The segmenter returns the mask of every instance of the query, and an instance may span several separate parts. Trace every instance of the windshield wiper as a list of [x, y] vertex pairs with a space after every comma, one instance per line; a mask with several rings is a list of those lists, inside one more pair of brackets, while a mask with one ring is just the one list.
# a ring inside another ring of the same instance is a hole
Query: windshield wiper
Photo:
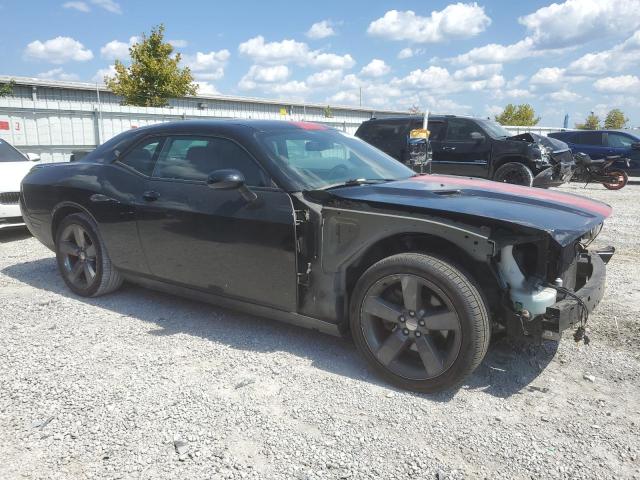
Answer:
[[338, 183], [326, 186], [319, 189], [320, 190], [329, 190], [335, 188], [354, 186], [362, 185], [367, 184], [375, 184], [389, 182], [395, 179], [367, 179], [359, 178], [357, 179], [350, 179], [343, 182]]

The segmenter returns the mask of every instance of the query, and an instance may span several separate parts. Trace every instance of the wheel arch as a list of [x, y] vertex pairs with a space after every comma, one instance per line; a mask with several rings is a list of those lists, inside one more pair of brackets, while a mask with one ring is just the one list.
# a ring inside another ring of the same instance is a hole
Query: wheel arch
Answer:
[[344, 273], [345, 288], [347, 297], [345, 303], [347, 307], [350, 303], [354, 289], [359, 279], [367, 269], [380, 260], [401, 253], [423, 253], [439, 257], [448, 262], [469, 276], [476, 283], [487, 300], [487, 305], [499, 305], [500, 287], [488, 262], [483, 262], [474, 257], [454, 242], [441, 236], [420, 232], [406, 232], [385, 237], [371, 244], [356, 257], [352, 258], [350, 262], [345, 266]]
[[528, 167], [533, 171], [535, 167], [532, 161], [525, 156], [520, 154], [509, 154], [500, 157], [493, 162], [491, 167], [490, 176], [491, 180], [494, 176], [496, 171], [502, 166], [508, 163], [520, 163]]
[[60, 223], [64, 218], [72, 214], [79, 213], [84, 213], [90, 217], [96, 226], [98, 225], [97, 221], [90, 211], [81, 205], [74, 202], [66, 201], [60, 203], [54, 207], [52, 213], [51, 230], [51, 234], [55, 244], [57, 230]]

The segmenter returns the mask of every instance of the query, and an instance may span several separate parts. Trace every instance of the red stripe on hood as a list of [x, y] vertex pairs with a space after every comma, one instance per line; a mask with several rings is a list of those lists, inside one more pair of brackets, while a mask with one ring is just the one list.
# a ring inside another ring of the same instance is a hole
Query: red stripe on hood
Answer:
[[414, 177], [414, 180], [420, 181], [424, 183], [439, 183], [447, 186], [460, 187], [470, 187], [475, 189], [515, 195], [560, 203], [573, 206], [602, 216], [606, 218], [611, 215], [612, 209], [609, 205], [580, 196], [549, 190], [522, 186], [505, 183], [465, 177], [458, 177], [435, 175], [431, 174]]

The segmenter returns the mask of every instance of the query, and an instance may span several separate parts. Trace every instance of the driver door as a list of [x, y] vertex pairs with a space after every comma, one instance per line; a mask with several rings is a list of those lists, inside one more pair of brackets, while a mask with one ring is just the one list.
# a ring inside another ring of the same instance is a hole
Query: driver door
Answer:
[[[293, 206], [287, 193], [278, 189], [249, 153], [233, 140], [219, 137], [193, 136], [174, 136], [166, 139], [160, 156], [142, 194], [138, 225], [141, 242], [152, 275], [161, 280], [199, 289], [215, 294], [289, 311], [296, 311], [296, 284], [295, 231]], [[251, 203], [244, 200], [237, 190], [215, 190], [207, 186], [206, 179], [212, 171], [231, 168], [238, 170], [245, 176], [247, 186], [256, 193], [257, 199]]]
[[[443, 140], [437, 145], [438, 151], [434, 148], [433, 172], [486, 178], [488, 173], [488, 166], [491, 149], [491, 143], [482, 129], [472, 120], [464, 118], [448, 118]], [[475, 140], [471, 135], [476, 132], [484, 135], [484, 140]]]

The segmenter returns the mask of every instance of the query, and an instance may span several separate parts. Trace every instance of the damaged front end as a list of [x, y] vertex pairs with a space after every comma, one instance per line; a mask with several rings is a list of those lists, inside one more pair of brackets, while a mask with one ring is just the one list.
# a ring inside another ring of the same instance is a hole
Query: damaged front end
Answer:
[[590, 251], [587, 247], [599, 232], [601, 225], [562, 248], [543, 237], [534, 241], [525, 238], [500, 245], [494, 264], [503, 292], [503, 325], [511, 337], [538, 343], [547, 339], [559, 340], [565, 330], [574, 330], [574, 340], [589, 342], [584, 330], [589, 315], [596, 307], [604, 295], [606, 272], [605, 265], [611, 258], [615, 250], [611, 247], [597, 251]]
[[569, 182], [575, 169], [575, 161], [570, 149], [567, 144], [556, 139], [529, 132], [509, 137], [509, 140], [513, 140], [525, 142], [530, 144], [532, 156], [537, 172], [533, 182], [533, 186], [547, 188], [547, 187], [558, 186], [564, 183]]

